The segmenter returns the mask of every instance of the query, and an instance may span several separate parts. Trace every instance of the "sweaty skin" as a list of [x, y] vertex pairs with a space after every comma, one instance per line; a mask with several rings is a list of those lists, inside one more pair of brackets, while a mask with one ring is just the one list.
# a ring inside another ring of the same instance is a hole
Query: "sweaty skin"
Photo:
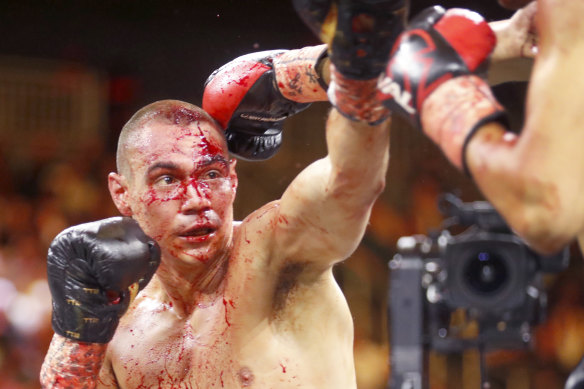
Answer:
[[584, 0], [538, 0], [538, 9], [535, 19], [536, 26], [539, 36], [539, 48], [529, 85], [526, 109], [526, 120], [520, 136], [516, 137], [497, 124], [486, 125], [477, 132], [468, 145], [466, 160], [473, 178], [485, 195], [505, 217], [511, 226], [535, 248], [544, 253], [554, 252], [575, 239], [584, 242], [584, 154], [581, 149], [584, 142], [584, 101], [581, 96], [584, 85], [581, 69], [584, 62], [584, 27], [580, 20], [580, 15], [584, 14]]
[[[349, 121], [332, 110], [327, 123], [328, 156], [310, 165], [290, 185], [281, 198], [257, 210], [240, 223], [233, 222], [232, 209], [237, 183], [235, 163], [229, 161], [224, 138], [215, 124], [204, 120], [195, 120], [189, 123], [150, 122], [138, 131], [128, 155], [131, 173], [129, 177], [114, 173], [110, 174], [110, 192], [122, 214], [134, 217], [145, 231], [159, 242], [162, 253], [161, 265], [151, 282], [137, 297], [121, 320], [113, 339], [107, 346], [99, 376], [89, 376], [84, 380], [87, 387], [110, 388], [309, 388], [351, 389], [357, 388], [353, 359], [353, 323], [347, 304], [332, 274], [332, 266], [350, 255], [360, 242], [374, 201], [383, 189], [388, 160], [389, 122], [374, 126]], [[223, 178], [222, 182], [205, 183], [204, 177]], [[97, 355], [103, 346], [95, 345]]]

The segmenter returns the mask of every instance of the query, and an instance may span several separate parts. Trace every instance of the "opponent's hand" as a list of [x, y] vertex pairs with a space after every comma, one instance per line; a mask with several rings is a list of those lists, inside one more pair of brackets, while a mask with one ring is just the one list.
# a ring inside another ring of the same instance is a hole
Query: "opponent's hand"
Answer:
[[389, 112], [376, 100], [376, 79], [383, 70], [394, 42], [403, 29], [407, 15], [407, 0], [292, 0], [296, 11], [305, 22], [320, 39], [329, 45], [331, 64], [331, 81], [328, 93], [329, 99], [338, 111], [350, 119], [375, 123], [382, 121], [389, 116]]
[[202, 108], [208, 113], [225, 129], [229, 151], [238, 157], [249, 160], [264, 160], [270, 158], [279, 150], [282, 140], [282, 129], [285, 119], [307, 108], [312, 101], [326, 100], [326, 86], [318, 70], [318, 64], [326, 53], [325, 46], [317, 46], [296, 50], [277, 50], [254, 53], [239, 57], [213, 72], [205, 83]]
[[120, 318], [126, 311], [133, 297], [149, 282], [157, 268], [160, 260], [160, 251], [158, 245], [144, 233], [133, 219], [125, 217], [115, 217], [99, 221], [83, 224], [66, 229], [55, 238], [49, 248], [47, 266], [48, 280], [53, 300], [53, 310], [52, 323], [54, 331], [61, 336], [81, 342], [96, 343], [106, 343], [110, 341], [117, 327]]
[[465, 147], [474, 130], [489, 121], [506, 121], [505, 111], [495, 99], [485, 80], [490, 55], [496, 42], [495, 34], [483, 18], [477, 13], [463, 9], [451, 9], [447, 11], [440, 7], [433, 7], [423, 11], [415, 17], [396, 43], [385, 72], [379, 80], [379, 98], [384, 101], [385, 106], [404, 115], [414, 125], [421, 128], [439, 146], [454, 165], [465, 169], [463, 157]]
[[492, 61], [497, 61], [518, 58], [534, 58], [538, 52], [539, 39], [536, 27], [535, 18], [537, 11], [537, 2], [534, 1], [525, 7], [519, 10], [509, 19], [490, 23], [490, 25], [496, 34], [497, 38], [497, 43], [492, 55]]

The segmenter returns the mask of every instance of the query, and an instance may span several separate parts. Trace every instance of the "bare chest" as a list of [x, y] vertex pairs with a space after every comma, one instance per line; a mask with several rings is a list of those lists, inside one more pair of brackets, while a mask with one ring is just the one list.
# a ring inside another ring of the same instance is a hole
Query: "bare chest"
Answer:
[[165, 307], [158, 310], [138, 313], [130, 320], [122, 322], [113, 341], [111, 358], [116, 378], [121, 387], [132, 388], [225, 388], [225, 377], [230, 374], [231, 365], [228, 361], [233, 360], [232, 329], [225, 315], [225, 306], [219, 301], [208, 306], [201, 307], [200, 312], [186, 319], [178, 319], [171, 308]]
[[[121, 388], [199, 388], [203, 389], [214, 388], [350, 388], [353, 382], [351, 357], [352, 343], [348, 336], [339, 336], [339, 332], [329, 339], [327, 335], [335, 331], [334, 321], [328, 323], [321, 320], [318, 326], [313, 323], [309, 328], [304, 327], [300, 337], [262, 317], [251, 315], [240, 317], [234, 307], [227, 301], [220, 300], [184, 321], [169, 320], [162, 311], [153, 316], [155, 320], [149, 320], [145, 317], [136, 317], [131, 326], [122, 323], [112, 343], [111, 358], [116, 380]], [[316, 347], [320, 343], [323, 347]]]

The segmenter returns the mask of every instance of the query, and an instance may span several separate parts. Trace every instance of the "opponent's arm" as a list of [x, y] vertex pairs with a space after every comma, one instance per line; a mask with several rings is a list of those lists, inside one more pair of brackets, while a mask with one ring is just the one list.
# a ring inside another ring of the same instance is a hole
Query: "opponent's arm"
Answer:
[[328, 59], [325, 45], [292, 50], [275, 50], [253, 53], [236, 58], [212, 73], [206, 81], [202, 106], [225, 130], [229, 151], [237, 157], [249, 160], [264, 160], [270, 158], [278, 151], [282, 141], [282, 130], [284, 121], [289, 117], [305, 109], [313, 102], [327, 100], [326, 90], [328, 82]]
[[497, 126], [487, 126], [481, 129], [469, 143], [466, 157], [470, 172], [483, 193], [503, 214], [514, 229], [540, 251], [553, 252], [584, 232], [584, 201], [580, 192], [584, 186], [584, 155], [580, 147], [584, 142], [584, 133], [581, 129], [584, 106], [580, 94], [584, 87], [584, 80], [579, 76], [584, 58], [584, 29], [581, 24], [576, 22], [577, 16], [584, 12], [584, 1], [562, 3], [561, 8], [554, 1], [540, 1], [536, 22], [540, 37], [540, 47], [529, 86], [526, 107], [526, 119], [520, 136], [516, 137]]
[[145, 235], [133, 219], [118, 217], [72, 227], [64, 231], [55, 238], [49, 249], [47, 264], [48, 279], [53, 301], [52, 324], [55, 334], [41, 370], [41, 383], [44, 388], [94, 388], [98, 383], [98, 374], [104, 361], [107, 344], [113, 336], [120, 318], [125, 312], [136, 293], [148, 283], [157, 268], [160, 258], [160, 252], [155, 242]]
[[[424, 47], [409, 51], [397, 49], [388, 65], [387, 74], [380, 87], [388, 99], [388, 105], [408, 115], [414, 123], [420, 124], [425, 133], [438, 144], [453, 164], [471, 174], [483, 192], [516, 231], [539, 251], [552, 252], [562, 247], [582, 229], [584, 207], [577, 195], [581, 179], [582, 153], [575, 150], [583, 139], [576, 123], [582, 108], [576, 95], [582, 86], [578, 78], [573, 77], [584, 58], [581, 42], [575, 42], [573, 38], [562, 26], [570, 24], [569, 16], [582, 12], [582, 3], [558, 10], [547, 1], [540, 1], [537, 23], [540, 38], [540, 48], [530, 87], [527, 105], [527, 119], [520, 139], [508, 132], [504, 120], [504, 111], [494, 98], [490, 90], [476, 64], [487, 63], [493, 46], [476, 44], [488, 42], [493, 33], [482, 22], [462, 24], [465, 29], [453, 35], [462, 20], [441, 16], [423, 17], [426, 25], [404, 34], [404, 40], [413, 44], [416, 36], [432, 36], [434, 50], [421, 51]], [[440, 66], [395, 66], [409, 61], [415, 64], [440, 64]], [[404, 90], [412, 97], [404, 100]]]

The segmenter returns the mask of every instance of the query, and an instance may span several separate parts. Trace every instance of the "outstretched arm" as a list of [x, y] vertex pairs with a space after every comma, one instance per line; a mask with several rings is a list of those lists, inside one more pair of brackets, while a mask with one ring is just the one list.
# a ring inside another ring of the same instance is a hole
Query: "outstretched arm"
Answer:
[[[222, 96], [236, 96], [230, 90], [239, 88], [240, 83], [232, 81], [246, 74], [219, 69], [206, 85], [205, 96], [218, 98], [204, 100], [203, 107], [224, 126], [230, 140], [230, 132], [249, 132], [251, 128], [261, 127], [259, 138], [281, 131], [281, 119], [299, 111], [297, 104], [320, 100], [327, 97], [334, 107], [327, 121], [326, 130], [328, 156], [309, 166], [290, 185], [277, 205], [277, 215], [270, 214], [276, 222], [274, 252], [270, 256], [277, 263], [293, 261], [313, 264], [321, 269], [328, 269], [331, 265], [348, 257], [362, 238], [373, 203], [384, 187], [388, 158], [389, 134], [389, 113], [377, 98], [377, 79], [383, 68], [393, 42], [404, 26], [406, 0], [387, 0], [375, 3], [366, 1], [314, 2], [310, 0], [296, 0], [294, 6], [307, 23], [328, 45], [328, 57], [319, 55], [319, 61], [313, 61], [303, 68], [298, 49], [270, 57], [268, 66], [253, 84], [247, 81], [242, 99], [233, 102], [234, 109], [228, 109], [215, 103]], [[270, 95], [257, 93], [266, 90], [257, 83], [269, 79]], [[258, 61], [243, 68], [256, 73]], [[290, 84], [301, 90], [302, 94], [288, 93]], [[246, 121], [244, 126], [240, 125], [243, 115], [254, 118], [254, 122]], [[314, 70], [322, 82], [314, 88]], [[243, 63], [241, 57], [230, 64]], [[280, 71], [284, 63], [288, 65], [285, 72]], [[315, 89], [316, 94], [303, 98]], [[229, 91], [218, 86], [229, 85]], [[260, 117], [266, 125], [258, 124]], [[328, 84], [327, 94], [322, 93]]]
[[356, 248], [364, 233], [374, 201], [384, 188], [389, 156], [389, 119], [378, 125], [352, 121], [333, 109], [328, 118], [326, 126], [326, 136], [328, 151], [328, 156], [307, 167], [289, 186], [282, 197], [280, 205], [278, 229], [275, 236], [281, 241], [277, 246], [285, 251], [278, 256], [306, 263], [312, 263], [324, 270], [336, 262], [346, 259]]
[[[297, 9], [311, 28], [329, 44], [331, 66], [330, 70], [331, 78], [328, 95], [333, 107], [326, 124], [327, 156], [309, 166], [294, 180], [284, 193], [280, 202], [278, 223], [275, 236], [278, 241], [276, 257], [288, 262], [292, 260], [311, 265], [322, 272], [337, 262], [346, 259], [355, 249], [363, 236], [374, 202], [384, 188], [389, 156], [389, 114], [377, 97], [377, 79], [382, 70], [389, 49], [403, 28], [405, 1], [378, 2], [374, 5], [361, 3], [357, 6], [348, 2], [339, 2], [336, 20], [334, 37], [325, 35], [331, 30], [324, 25], [330, 21], [324, 9], [313, 9], [321, 6], [310, 2], [296, 1]], [[314, 20], [314, 15], [322, 15], [322, 20]]]

